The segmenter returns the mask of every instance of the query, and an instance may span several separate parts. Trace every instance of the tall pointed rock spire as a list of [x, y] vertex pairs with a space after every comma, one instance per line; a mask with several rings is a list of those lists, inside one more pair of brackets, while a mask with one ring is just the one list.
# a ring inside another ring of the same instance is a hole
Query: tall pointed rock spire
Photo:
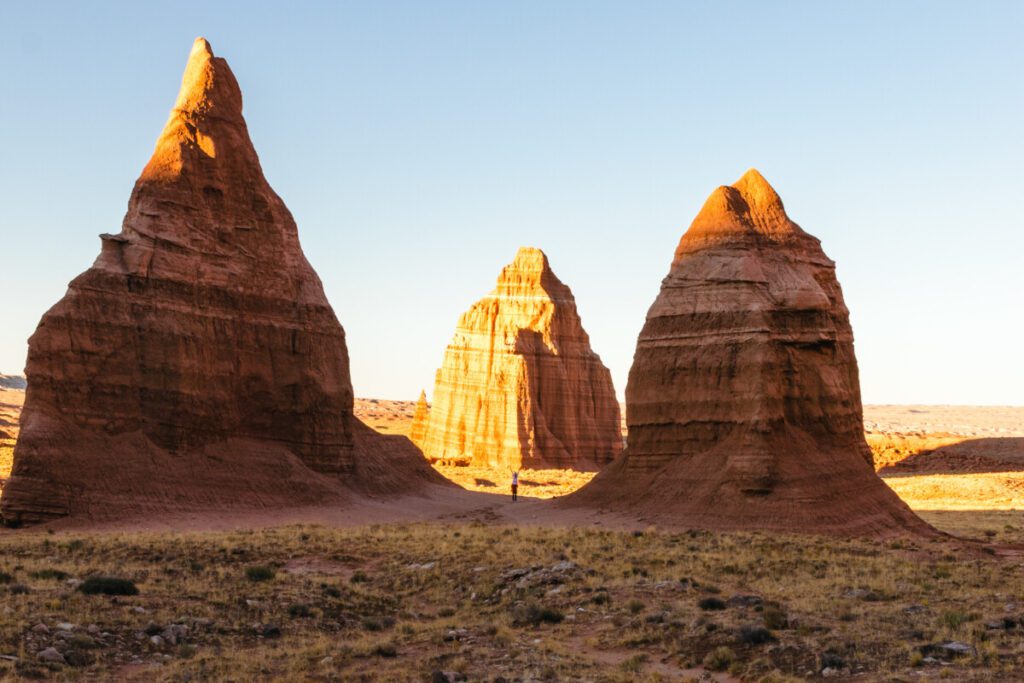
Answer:
[[569, 504], [602, 505], [704, 528], [821, 532], [857, 535], [933, 533], [875, 474], [863, 431], [861, 398], [851, 325], [832, 261], [823, 252], [818, 241], [790, 220], [777, 193], [756, 170], [749, 170], [735, 185], [716, 188], [681, 241], [640, 335], [626, 391], [628, 433], [627, 454], [579, 492]]
[[29, 343], [24, 426], [0, 505], [5, 520], [31, 522], [65, 514], [120, 515], [149, 508], [224, 505], [274, 505], [322, 502], [337, 494], [336, 483], [355, 470], [353, 400], [344, 332], [299, 244], [296, 225], [288, 209], [266, 181], [243, 118], [241, 90], [225, 60], [215, 57], [208, 42], [199, 38], [192, 47], [179, 94], [151, 158], [134, 187], [120, 233], [102, 235], [102, 252], [91, 268], [71, 282], [67, 295], [45, 314]]

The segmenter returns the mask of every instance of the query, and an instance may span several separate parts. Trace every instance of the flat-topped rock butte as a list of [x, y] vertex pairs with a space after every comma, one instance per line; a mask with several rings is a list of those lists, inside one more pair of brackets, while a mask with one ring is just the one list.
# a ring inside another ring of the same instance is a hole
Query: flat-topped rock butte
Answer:
[[[199, 506], [281, 506], [337, 501], [343, 493], [339, 481], [385, 490], [413, 490], [419, 481], [437, 480], [407, 439], [377, 435], [353, 418], [353, 398], [344, 332], [325, 296], [321, 282], [303, 254], [291, 213], [266, 181], [242, 115], [242, 94], [231, 70], [202, 37], [192, 47], [179, 94], [151, 158], [134, 187], [120, 233], [102, 235], [102, 251], [91, 268], [70, 283], [66, 296], [45, 314], [29, 343], [27, 392], [11, 477], [4, 489], [0, 509], [7, 522], [27, 523], [70, 514], [100, 516]], [[379, 465], [389, 454], [397, 457], [394, 473]]]
[[777, 193], [756, 170], [749, 170], [736, 184], [715, 189], [680, 241], [670, 269], [640, 335], [626, 391], [628, 436], [626, 454], [565, 503], [648, 511], [677, 522], [705, 528], [810, 531], [858, 535], [932, 531], [875, 474], [863, 432], [862, 409], [852, 332], [833, 262], [826, 257], [816, 239], [790, 220]]
[[501, 273], [495, 289], [460, 316], [455, 336], [446, 350], [442, 366], [437, 373], [432, 402], [425, 428], [417, 425], [417, 441], [427, 458], [441, 460], [469, 460], [475, 465], [506, 469], [558, 467], [592, 469], [612, 461], [621, 451], [620, 418], [610, 373], [590, 347], [570, 289], [555, 276], [545, 254], [539, 249], [523, 247]]

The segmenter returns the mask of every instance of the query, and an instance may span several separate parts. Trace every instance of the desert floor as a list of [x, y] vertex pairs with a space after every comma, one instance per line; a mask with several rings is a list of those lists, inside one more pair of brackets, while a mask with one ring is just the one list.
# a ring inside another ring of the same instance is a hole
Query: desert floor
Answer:
[[[865, 434], [875, 456], [876, 468], [889, 486], [917, 511], [1024, 510], [1024, 407], [869, 405], [865, 407]], [[356, 411], [362, 420], [380, 432], [408, 435], [416, 402], [357, 398]], [[589, 481], [595, 473], [554, 470], [534, 470], [523, 473], [520, 490], [527, 496], [549, 498], [569, 494]], [[487, 492], [507, 492], [509, 473], [473, 467], [434, 466], [437, 470], [466, 489]], [[949, 531], [964, 532], [963, 523], [939, 514], [939, 527], [948, 519]]]
[[[837, 540], [819, 537], [703, 532], [654, 526], [641, 518], [553, 506], [545, 499], [573, 491], [593, 474], [527, 470], [521, 477], [523, 500], [513, 505], [506, 494], [507, 473], [458, 466], [438, 469], [471, 492], [439, 487], [420, 497], [353, 502], [349, 507], [183, 514], [105, 524], [67, 520], [31, 529], [0, 531], [0, 676], [108, 680], [595, 680], [711, 680], [788, 681], [827, 677], [839, 680], [1024, 680], [1024, 511], [1020, 499], [1024, 469], [1024, 409], [938, 406], [867, 406], [865, 423], [879, 473], [927, 522], [975, 543], [952, 539]], [[383, 433], [408, 433], [413, 402], [358, 399], [356, 415]], [[0, 429], [15, 437], [22, 391], [0, 391]], [[133, 583], [98, 587], [133, 595], [84, 594], [83, 579], [110, 575]], [[12, 441], [0, 442], [0, 477], [6, 473]]]

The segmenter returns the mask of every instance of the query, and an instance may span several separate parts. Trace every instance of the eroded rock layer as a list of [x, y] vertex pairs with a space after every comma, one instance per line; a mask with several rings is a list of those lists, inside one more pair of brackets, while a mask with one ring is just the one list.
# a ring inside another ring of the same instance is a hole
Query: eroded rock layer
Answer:
[[179, 95], [153, 155], [134, 187], [120, 233], [102, 235], [102, 251], [91, 268], [71, 282], [66, 296], [45, 314], [29, 343], [28, 388], [11, 478], [4, 490], [1, 510], [6, 521], [25, 522], [116, 505], [138, 508], [165, 503], [301, 503], [333, 496], [338, 475], [353, 469], [353, 401], [344, 333], [301, 249], [293, 216], [265, 179], [242, 116], [242, 96], [232, 71], [203, 38], [196, 41], [190, 55]]
[[832, 261], [824, 255], [819, 241], [790, 220], [778, 195], [757, 171], [750, 170], [735, 185], [720, 187], [712, 194], [678, 245], [673, 263], [640, 334], [626, 392], [628, 434], [627, 455], [580, 493], [580, 501], [604, 502], [671, 515], [674, 520], [703, 527], [842, 532], [854, 534], [928, 529], [874, 473], [871, 455], [864, 438], [858, 372], [848, 314]]
[[514, 261], [503, 269], [495, 289], [461, 316], [455, 336], [446, 350], [442, 367], [438, 371], [427, 426], [419, 443], [425, 455], [432, 459], [472, 461], [475, 465], [502, 468], [592, 468], [611, 461], [621, 450], [618, 407], [609, 372], [590, 347], [589, 338], [582, 326], [571, 291], [553, 274], [546, 256], [539, 249], [521, 248]]

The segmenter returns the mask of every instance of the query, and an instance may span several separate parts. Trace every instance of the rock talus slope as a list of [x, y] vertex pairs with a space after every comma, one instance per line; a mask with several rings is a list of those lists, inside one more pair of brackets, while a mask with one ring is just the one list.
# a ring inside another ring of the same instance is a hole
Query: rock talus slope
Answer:
[[756, 170], [749, 170], [735, 185], [717, 188], [680, 241], [670, 270], [640, 334], [626, 392], [628, 435], [626, 455], [579, 493], [576, 501], [656, 512], [699, 527], [874, 534], [931, 530], [875, 475], [864, 435], [858, 373], [850, 324], [833, 262], [826, 257], [816, 239], [790, 220], [777, 193]]
[[589, 338], [583, 328], [571, 290], [555, 276], [543, 251], [523, 247], [500, 275], [496, 288], [462, 315], [437, 375], [427, 426], [419, 443], [428, 459], [470, 460], [474, 465], [501, 468], [593, 468], [609, 462], [620, 453], [619, 410], [609, 372], [591, 348]]
[[338, 477], [355, 470], [353, 400], [344, 333], [325, 296], [319, 278], [305, 258], [291, 213], [266, 181], [242, 115], [242, 94], [231, 70], [204, 39], [197, 39], [189, 57], [179, 94], [151, 158], [134, 187], [120, 233], [101, 235], [102, 251], [91, 268], [71, 282], [65, 296], [45, 314], [29, 343], [28, 387], [12, 475], [3, 492], [0, 509], [8, 522], [34, 522], [60, 515], [192, 505], [270, 505], [321, 502], [336, 496]]

